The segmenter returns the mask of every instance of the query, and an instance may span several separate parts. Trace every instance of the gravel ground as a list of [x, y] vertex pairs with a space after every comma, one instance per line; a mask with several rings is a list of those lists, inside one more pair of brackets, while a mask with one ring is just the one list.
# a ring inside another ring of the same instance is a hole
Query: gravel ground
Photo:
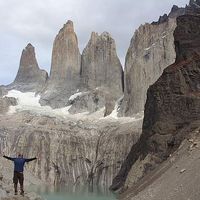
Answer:
[[132, 188], [128, 189], [125, 193], [120, 196], [120, 200], [200, 200], [200, 141], [199, 130], [196, 130], [196, 136], [189, 140], [185, 140], [176, 152], [165, 162], [161, 165], [159, 169], [155, 170], [149, 177], [144, 178], [144, 180], [139, 186]]

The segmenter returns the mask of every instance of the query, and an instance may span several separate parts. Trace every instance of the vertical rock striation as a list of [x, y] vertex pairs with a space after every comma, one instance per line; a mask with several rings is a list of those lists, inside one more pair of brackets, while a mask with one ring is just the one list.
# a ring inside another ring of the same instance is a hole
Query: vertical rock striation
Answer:
[[176, 48], [176, 62], [180, 62], [189, 58], [190, 58], [195, 55], [200, 55], [200, 36], [199, 38], [200, 31], [198, 27], [199, 23], [200, 24], [199, 20], [199, 16], [186, 15], [177, 19], [179, 26], [174, 32], [174, 40]]
[[200, 8], [199, 10], [200, 6], [200, 1], [198, 0], [190, 0], [189, 4], [190, 5], [186, 6], [186, 14], [191, 15], [195, 15], [200, 16]]
[[113, 95], [118, 98], [122, 95], [123, 89], [122, 82], [123, 72], [122, 67], [116, 52], [116, 46], [114, 40], [109, 33], [105, 32], [100, 35], [93, 32], [89, 41], [86, 47], [83, 52], [82, 56], [82, 60], [81, 73], [82, 82], [86, 88], [93, 89], [100, 87], [105, 88], [105, 90], [112, 91]]
[[135, 32], [126, 56], [125, 69], [125, 82], [124, 99], [122, 104], [121, 113], [122, 115], [129, 116], [144, 110], [144, 106], [146, 99], [146, 94], [148, 87], [156, 81], [162, 73], [164, 69], [175, 61], [175, 53], [173, 33], [176, 27], [176, 17], [183, 14], [185, 10], [174, 5], [169, 15], [165, 15], [160, 17], [158, 22], [154, 22], [151, 24], [146, 23], [145, 25], [141, 25]]
[[119, 121], [114, 122], [108, 121], [95, 121], [91, 119], [86, 121], [82, 120], [57, 118], [46, 116], [35, 116], [34, 114], [26, 113], [18, 113], [7, 117], [0, 115], [0, 149], [8, 154], [12, 155], [18, 152], [22, 152], [27, 157], [31, 157], [40, 154], [40, 156], [36, 161], [29, 164], [29, 169], [38, 177], [44, 181], [56, 186], [64, 185], [73, 186], [85, 185], [96, 186], [100, 186], [108, 188], [112, 181], [112, 180], [119, 170], [132, 145], [138, 140], [141, 132], [141, 121], [134, 123], [127, 122], [123, 123]]
[[116, 52], [116, 47], [114, 39], [110, 35], [109, 33], [105, 32], [100, 35], [93, 32], [89, 41], [86, 47], [83, 51], [81, 63], [81, 91], [88, 91], [73, 100], [70, 110], [71, 113], [82, 112], [86, 111], [93, 112], [105, 107], [104, 116], [108, 115], [111, 113], [115, 106], [116, 101], [122, 96], [123, 92], [123, 72], [122, 67]]
[[56, 107], [62, 107], [66, 105], [69, 97], [76, 92], [79, 86], [80, 80], [80, 67], [81, 57], [78, 46], [78, 42], [76, 34], [74, 30], [73, 22], [69, 20], [63, 27], [59, 32], [55, 39], [53, 46], [52, 55], [52, 62], [51, 66], [50, 77], [46, 87], [43, 91], [41, 102], [43, 104], [48, 104], [55, 108]]
[[28, 44], [24, 50], [22, 52], [19, 69], [16, 77], [14, 81], [11, 85], [8, 86], [8, 88], [14, 88], [23, 91], [36, 91], [40, 90], [44, 86], [46, 81], [48, 77], [48, 75], [46, 71], [40, 69], [37, 62], [35, 54], [35, 48], [30, 44]]
[[74, 30], [73, 22], [69, 20], [59, 32], [55, 39], [53, 46], [52, 55], [52, 60], [50, 76], [50, 82], [56, 83], [59, 82], [67, 82], [66, 86], [67, 85], [69, 88], [68, 83], [72, 88], [68, 89], [72, 89], [77, 88], [79, 82], [80, 66], [80, 59], [81, 57], [78, 46], [78, 42], [76, 34]]
[[140, 171], [139, 179], [145, 175], [148, 171], [153, 169], [156, 165], [164, 160], [173, 152], [177, 149], [183, 140], [189, 136], [188, 134], [199, 126], [200, 116], [200, 46], [200, 28], [199, 30], [200, 22], [200, 16], [184, 15], [177, 18], [177, 26], [174, 33], [176, 49], [176, 62], [165, 69], [161, 77], [148, 89], [143, 126], [143, 132], [139, 141], [133, 146], [120, 171], [114, 180], [111, 188], [115, 190], [120, 188], [124, 183], [128, 174], [132, 174], [132, 178], [137, 182], [136, 178], [138, 175], [138, 171]]

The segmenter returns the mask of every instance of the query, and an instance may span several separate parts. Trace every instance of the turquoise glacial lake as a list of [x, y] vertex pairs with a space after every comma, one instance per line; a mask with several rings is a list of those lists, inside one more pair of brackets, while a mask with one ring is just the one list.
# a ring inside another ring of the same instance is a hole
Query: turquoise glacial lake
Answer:
[[45, 188], [46, 189], [39, 188], [41, 189], [37, 189], [36, 192], [45, 199], [48, 200], [115, 200], [117, 199], [114, 194], [113, 194], [107, 189], [102, 189], [96, 188], [92, 190], [87, 188], [69, 188], [63, 188], [58, 190]]

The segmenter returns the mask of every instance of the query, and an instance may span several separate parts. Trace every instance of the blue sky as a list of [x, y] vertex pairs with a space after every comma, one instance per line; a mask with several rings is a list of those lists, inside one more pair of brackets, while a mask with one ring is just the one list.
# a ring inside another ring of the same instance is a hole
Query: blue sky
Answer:
[[26, 0], [0, 0], [0, 23], [1, 27], [0, 32], [0, 84], [8, 84], [14, 80], [19, 66], [19, 62], [22, 50], [28, 43], [32, 43], [36, 50], [36, 54], [39, 65], [42, 69], [45, 69], [49, 72], [51, 60], [51, 54], [53, 41], [58, 31], [68, 19], [73, 20], [79, 43], [79, 47], [81, 52], [86, 45], [92, 31], [99, 32], [107, 31], [112, 35], [116, 42], [117, 46], [117, 52], [123, 65], [124, 59], [132, 36], [139, 25], [148, 22], [156, 21], [159, 16], [169, 12], [172, 6], [176, 5], [184, 7], [190, 0], [106, 0], [36, 0], [32, 1]]

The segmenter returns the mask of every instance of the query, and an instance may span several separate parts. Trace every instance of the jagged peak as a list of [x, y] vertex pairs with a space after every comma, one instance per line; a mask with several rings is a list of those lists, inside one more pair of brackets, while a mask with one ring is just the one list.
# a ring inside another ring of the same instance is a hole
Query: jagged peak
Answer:
[[69, 19], [65, 25], [71, 27], [73, 27], [73, 21], [70, 20]]
[[192, 6], [194, 6], [198, 8], [200, 8], [200, 0], [190, 0], [189, 5], [190, 6], [194, 7]]
[[26, 47], [23, 50], [21, 56], [20, 62], [20, 66], [24, 66], [22, 67], [26, 66], [24, 67], [31, 65], [38, 67], [37, 61], [35, 55], [35, 50], [34, 46], [30, 43], [28, 43]]
[[94, 40], [99, 37], [98, 33], [93, 31], [91, 34], [91, 40]]
[[30, 43], [28, 43], [26, 47], [28, 48], [31, 47], [35, 47]]
[[171, 8], [171, 12], [175, 12], [180, 8], [176, 5], [173, 5], [172, 10]]
[[74, 26], [73, 21], [69, 20], [63, 25], [63, 27], [59, 32], [59, 33], [64, 31], [69, 32], [74, 32]]
[[104, 41], [110, 40], [114, 41], [114, 40], [111, 35], [111, 34], [105, 31], [98, 37], [102, 40], [106, 40]]
[[156, 25], [166, 22], [168, 19], [168, 15], [165, 13], [164, 15], [160, 16], [158, 21], [156, 23], [155, 21], [150, 24], [155, 25]]
[[25, 48], [24, 48], [22, 52], [21, 59], [24, 60], [22, 59], [28, 55], [32, 55], [34, 58], [35, 54], [35, 50], [34, 46], [30, 43], [29, 42]]
[[97, 32], [92, 32], [91, 35], [90, 42], [94, 43], [98, 40], [103, 40], [112, 39], [112, 36], [110, 35], [111, 34], [105, 31], [99, 35]]
[[28, 43], [26, 47], [23, 50], [21, 55], [19, 67], [18, 72], [14, 81], [14, 84], [16, 84], [20, 83], [20, 85], [16, 85], [16, 88], [20, 88], [20, 90], [26, 91], [30, 91], [34, 90], [35, 91], [46, 82], [48, 75], [46, 71], [44, 70], [40, 70], [39, 66], [38, 65], [35, 53], [35, 49], [33, 45], [30, 43]]
[[77, 41], [77, 37], [75, 32], [74, 29], [73, 21], [69, 20], [68, 20], [59, 31], [58, 34], [57, 34], [55, 39], [54, 42], [57, 40], [64, 38], [66, 38], [67, 35], [74, 35], [76, 38]]
[[28, 43], [26, 47], [23, 49], [26, 51], [32, 49], [34, 50], [34, 46], [30, 43]]
[[[155, 25], [157, 25], [167, 22], [169, 18], [176, 18], [181, 15], [185, 14], [185, 8], [179, 7], [177, 5], [173, 5], [173, 6], [169, 14], [165, 14], [159, 17], [158, 21], [155, 21], [150, 24]], [[197, 0], [199, 1], [200, 1], [200, 0]]]
[[191, 15], [193, 15], [200, 16], [200, 0], [190, 0], [189, 4], [190, 5], [186, 6], [186, 14]]
[[99, 36], [104, 37], [105, 37], [109, 38], [107, 37], [111, 38], [113, 36], [109, 35], [111, 34], [105, 31]]

